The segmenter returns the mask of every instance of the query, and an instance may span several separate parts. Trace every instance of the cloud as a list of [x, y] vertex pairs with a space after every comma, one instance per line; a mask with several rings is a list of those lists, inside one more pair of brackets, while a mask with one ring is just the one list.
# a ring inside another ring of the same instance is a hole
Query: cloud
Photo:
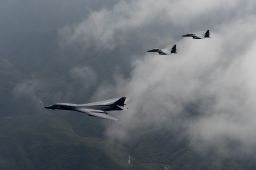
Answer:
[[[232, 18], [231, 14], [235, 16], [241, 13], [238, 11], [243, 11], [243, 7], [248, 5], [250, 1], [246, 4], [239, 0], [229, 0], [224, 2], [220, 0], [212, 1], [195, 0], [189, 3], [185, 0], [178, 1], [174, 0], [163, 0], [156, 2], [152, 0], [145, 1], [145, 0], [130, 1], [122, 0], [114, 5], [112, 10], [104, 9], [92, 12], [90, 16], [84, 21], [76, 25], [66, 27], [61, 31], [63, 36], [67, 43], [74, 43], [77, 45], [81, 44], [85, 47], [92, 48], [94, 47], [112, 49], [118, 47], [120, 43], [125, 43], [127, 36], [132, 36], [138, 30], [140, 30], [141, 34], [150, 36], [148, 32], [152, 33], [158, 31], [154, 29], [157, 25], [166, 29], [158, 28], [166, 33], [169, 32], [174, 32], [178, 29], [187, 30], [186, 27], [191, 28], [191, 24], [197, 29], [203, 26], [207, 26], [208, 25], [212, 27], [217, 22], [226, 22], [225, 18]], [[222, 17], [223, 21], [215, 15], [217, 13]], [[167, 29], [173, 27], [177, 29]], [[153, 29], [149, 31], [148, 29]]]
[[[119, 58], [131, 58], [132, 68], [128, 77], [117, 74], [114, 82], [105, 83], [99, 87], [96, 96], [105, 96], [113, 94], [126, 94], [131, 99], [128, 111], [120, 115], [120, 123], [109, 126], [107, 132], [110, 137], [121, 140], [127, 140], [131, 132], [153, 126], [177, 129], [183, 128], [182, 134], [186, 135], [192, 146], [197, 149], [203, 146], [220, 151], [225, 148], [229, 151], [248, 151], [256, 145], [256, 138], [253, 132], [256, 123], [255, 110], [256, 80], [254, 74], [256, 39], [254, 32], [256, 16], [254, 12], [256, 5], [254, 1], [231, 0], [227, 1], [206, 1], [200, 0], [188, 1], [171, 1], [163, 0], [158, 2], [141, 0], [137, 1], [119, 1], [112, 10], [104, 9], [93, 12], [87, 19], [79, 24], [65, 28], [62, 33], [68, 43], [79, 44], [85, 48], [95, 48], [99, 50], [105, 50], [114, 51], [119, 48], [130, 48], [132, 41], [143, 42], [136, 49], [144, 48], [150, 44], [148, 40], [154, 41], [158, 46], [169, 39], [178, 41], [179, 54], [171, 56], [161, 56], [144, 54], [126, 53]], [[212, 31], [212, 38], [203, 40], [179, 39], [175, 34], [201, 30], [209, 27]], [[229, 147], [232, 143], [236, 143], [240, 147]]]
[[90, 87], [91, 86], [95, 85], [95, 84], [97, 81], [97, 76], [96, 74], [90, 67], [86, 66], [77, 66], [79, 67], [72, 68], [70, 71], [70, 77], [75, 81], [79, 83], [82, 83], [83, 84], [83, 88], [87, 88], [86, 89]]
[[[125, 95], [131, 99], [128, 104], [129, 110], [114, 114], [121, 119], [117, 124], [107, 124], [107, 134], [111, 139], [124, 140], [131, 140], [136, 136], [136, 132], [154, 127], [176, 130], [181, 134], [186, 136], [192, 147], [200, 151], [204, 151], [212, 148], [224, 155], [230, 152], [239, 153], [244, 152], [249, 153], [255, 151], [256, 138], [254, 132], [256, 122], [255, 111], [256, 86], [255, 69], [256, 38], [255, 36], [256, 4], [254, 0], [207, 0], [158, 0], [135, 0], [85, 1], [78, 0], [61, 2], [56, 1], [42, 2], [41, 5], [27, 1], [25, 5], [17, 5], [18, 1], [8, 2], [2, 2], [0, 6], [2, 15], [1, 40], [1, 55], [8, 56], [1, 67], [4, 71], [7, 66], [9, 74], [14, 68], [18, 70], [14, 82], [10, 86], [13, 100], [7, 101], [11, 108], [14, 104], [17, 113], [41, 111], [41, 98], [49, 104], [60, 101], [85, 102], [90, 99], [96, 100]], [[163, 56], [144, 54], [144, 51], [153, 47], [158, 47], [178, 43], [179, 54], [170, 56]], [[203, 31], [209, 28], [212, 32], [212, 38], [208, 40], [181, 39], [180, 35], [189, 32]], [[55, 33], [61, 26], [59, 40], [63, 48], [57, 48]], [[70, 51], [64, 51], [70, 46], [76, 50]], [[27, 4], [31, 7], [28, 11]], [[5, 16], [10, 17], [7, 21]]]
[[90, 67], [85, 65], [86, 66], [77, 66], [73, 68], [69, 71], [69, 78], [66, 80], [70, 83], [68, 83], [66, 92], [69, 97], [68, 96], [69, 100], [71, 98], [75, 99], [81, 102], [85, 102], [84, 99], [84, 95], [89, 94], [94, 90], [98, 83], [98, 76], [96, 72]]
[[[256, 38], [253, 34], [255, 28], [254, 24], [255, 18], [242, 18], [242, 20], [219, 27], [220, 31], [215, 33], [210, 40], [197, 41], [193, 40], [187, 40], [181, 44], [186, 51], [182, 52], [176, 56], [158, 57], [160, 56], [147, 56], [142, 60], [137, 62], [134, 68], [131, 78], [126, 80], [127, 86], [125, 83], [117, 86], [125, 91], [132, 100], [130, 104], [131, 109], [127, 113], [121, 116], [121, 128], [114, 126], [109, 129], [110, 136], [120, 138], [126, 138], [131, 130], [154, 126], [161, 126], [171, 128], [181, 127], [187, 130], [180, 133], [186, 134], [193, 147], [198, 149], [205, 145], [206, 147], [213, 147], [219, 151], [223, 151], [223, 148], [228, 148], [227, 144], [234, 142], [239, 145], [239, 149], [232, 147], [227, 150], [238, 151], [244, 150], [249, 151], [256, 145], [256, 137], [253, 131], [256, 122], [255, 111], [255, 89], [255, 58]], [[237, 37], [233, 35], [239, 35], [239, 42], [233, 43]], [[227, 32], [227, 27], [232, 26], [232, 30]], [[197, 110], [194, 116], [193, 109]], [[194, 107], [191, 112], [190, 107]]]
[[[40, 91], [44, 86], [42, 82], [36, 79], [29, 79], [27, 80], [22, 80], [21, 82], [17, 83], [13, 89], [13, 94], [14, 100], [13, 104], [15, 104], [17, 109], [18, 111], [19, 109], [19, 114], [28, 114], [23, 112], [23, 111], [31, 113], [30, 112], [31, 111], [37, 111], [41, 110], [44, 104], [41, 99], [40, 96]], [[28, 110], [27, 108], [30, 108], [29, 111]]]

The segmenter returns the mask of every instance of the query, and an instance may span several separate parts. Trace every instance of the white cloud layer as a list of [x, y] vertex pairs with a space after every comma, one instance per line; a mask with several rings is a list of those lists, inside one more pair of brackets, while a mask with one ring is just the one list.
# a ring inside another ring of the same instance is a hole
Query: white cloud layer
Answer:
[[[92, 13], [86, 20], [79, 24], [62, 30], [63, 35], [68, 43], [77, 43], [88, 48], [95, 46], [104, 49], [110, 49], [118, 48], [121, 42], [127, 43], [127, 49], [129, 45], [125, 40], [132, 36], [139, 29], [142, 37], [150, 37], [157, 32], [161, 35], [158, 39], [158, 45], [169, 38], [167, 32], [174, 34], [178, 32], [201, 30], [214, 27], [212, 31], [212, 38], [203, 40], [179, 39], [178, 44], [179, 54], [170, 56], [162, 56], [145, 54], [134, 61], [133, 69], [129, 78], [121, 78], [113, 85], [104, 85], [99, 88], [98, 94], [106, 95], [104, 91], [110, 94], [126, 94], [130, 99], [128, 111], [120, 115], [120, 123], [111, 125], [108, 129], [108, 135], [114, 138], [123, 139], [129, 138], [129, 132], [134, 129], [138, 130], [148, 127], [154, 126], [170, 128], [182, 127], [192, 145], [196, 148], [203, 146], [221, 149], [231, 143], [236, 143], [240, 146], [232, 150], [249, 151], [256, 143], [256, 136], [254, 132], [256, 125], [256, 60], [255, 56], [256, 52], [256, 17], [255, 13], [256, 1], [229, 0], [225, 1], [217, 0], [195, 0], [191, 1], [163, 0], [159, 1], [151, 0], [124, 0], [119, 2], [110, 10], [103, 9]], [[159, 29], [158, 25], [165, 26], [165, 29]], [[190, 110], [197, 110], [195, 114]]]

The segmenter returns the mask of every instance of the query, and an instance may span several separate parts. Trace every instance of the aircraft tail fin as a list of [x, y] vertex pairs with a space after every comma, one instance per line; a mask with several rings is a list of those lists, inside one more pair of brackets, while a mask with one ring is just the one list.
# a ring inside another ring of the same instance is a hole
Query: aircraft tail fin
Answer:
[[210, 38], [210, 30], [209, 29], [205, 32], [204, 37], [206, 38]]
[[177, 53], [177, 51], [176, 44], [172, 47], [171, 52], [172, 53]]
[[114, 104], [120, 106], [125, 106], [125, 103], [126, 97], [123, 97], [119, 98], [116, 102], [115, 100]]

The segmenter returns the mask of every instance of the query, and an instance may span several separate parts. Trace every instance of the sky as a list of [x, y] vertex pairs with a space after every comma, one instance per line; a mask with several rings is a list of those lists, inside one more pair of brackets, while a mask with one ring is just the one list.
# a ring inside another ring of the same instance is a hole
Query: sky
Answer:
[[[21, 1], [0, 1], [0, 24], [0, 46], [1, 76], [4, 81], [2, 96], [0, 102], [5, 106], [3, 115], [27, 114], [44, 113], [42, 105], [51, 104], [55, 102], [65, 102], [84, 103], [119, 96], [127, 96], [129, 110], [121, 113], [112, 114], [120, 119], [118, 123], [111, 123], [97, 122], [104, 126], [106, 138], [123, 142], [130, 141], [135, 132], [154, 127], [167, 130], [171, 129], [177, 131], [187, 139], [192, 148], [199, 151], [206, 151], [210, 148], [223, 155], [232, 152], [236, 154], [245, 153], [250, 154], [255, 152], [256, 138], [254, 131], [256, 124], [256, 84], [255, 69], [256, 37], [255, 33], [256, 7], [256, 2], [252, 0], [191, 0], [161, 0], [157, 2], [153, 0], [130, 0], [84, 1], [80, 0], [70, 1], [62, 1], [58, 0], [35, 2], [31, 0]], [[144, 52], [152, 48], [170, 46], [177, 44], [178, 54], [169, 56], [160, 56], [156, 54], [149, 54]], [[183, 33], [200, 32], [211, 29], [211, 39], [196, 40], [180, 37]]]

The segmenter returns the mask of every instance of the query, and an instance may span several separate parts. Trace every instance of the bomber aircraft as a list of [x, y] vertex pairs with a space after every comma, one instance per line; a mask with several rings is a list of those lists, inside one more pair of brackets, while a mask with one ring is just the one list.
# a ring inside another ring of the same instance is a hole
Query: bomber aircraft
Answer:
[[119, 97], [121, 98], [116, 98], [103, 101], [85, 104], [81, 104], [63, 103], [57, 103], [50, 106], [46, 106], [45, 108], [55, 110], [55, 109], [62, 110], [66, 110], [75, 111], [87, 114], [87, 115], [101, 118], [105, 119], [114, 120], [114, 121], [118, 120], [118, 119], [109, 115], [108, 114], [109, 111], [116, 111], [125, 110], [125, 103], [126, 97]]

